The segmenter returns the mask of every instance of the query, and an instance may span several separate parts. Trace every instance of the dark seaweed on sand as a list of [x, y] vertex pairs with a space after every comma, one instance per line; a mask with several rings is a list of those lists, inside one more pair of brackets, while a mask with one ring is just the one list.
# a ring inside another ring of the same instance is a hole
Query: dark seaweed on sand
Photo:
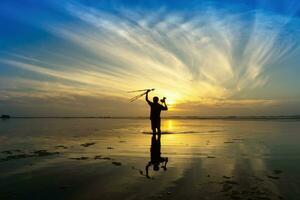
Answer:
[[58, 145], [54, 147], [58, 148], [67, 149], [68, 147], [61, 145]]
[[275, 180], [280, 179], [280, 177], [269, 175], [267, 175], [268, 178], [275, 179]]
[[95, 142], [91, 142], [89, 143], [85, 143], [80, 145], [80, 146], [87, 147], [91, 146], [95, 144]]
[[5, 158], [2, 158], [1, 161], [6, 161], [18, 159], [26, 158], [30, 157], [34, 157], [34, 155], [30, 154], [20, 154], [16, 155], [10, 155]]
[[1, 158], [0, 161], [7, 161], [11, 160], [27, 158], [32, 157], [41, 157], [55, 155], [60, 153], [58, 152], [49, 152], [46, 150], [36, 150], [38, 151], [34, 151], [32, 154], [28, 154], [22, 153], [24, 154], [9, 155], [4, 158]]
[[102, 156], [101, 155], [97, 155], [93, 158], [96, 159], [102, 159]]
[[104, 157], [100, 155], [96, 155], [94, 158], [95, 160], [99, 159], [106, 160], [113, 160], [109, 157]]
[[123, 164], [120, 162], [114, 162], [116, 161], [112, 162], [112, 164], [117, 166], [121, 166]]
[[90, 158], [88, 157], [78, 157], [76, 158], [71, 158], [69, 159], [76, 160], [86, 160]]
[[59, 152], [49, 152], [46, 150], [38, 150], [33, 152], [36, 156], [40, 157], [44, 156], [48, 156], [52, 155], [59, 154]]
[[6, 154], [13, 154], [15, 152], [21, 152], [21, 150], [17, 149], [13, 150], [6, 150], [1, 152], [1, 153]]
[[207, 156], [207, 158], [217, 158], [214, 156]]

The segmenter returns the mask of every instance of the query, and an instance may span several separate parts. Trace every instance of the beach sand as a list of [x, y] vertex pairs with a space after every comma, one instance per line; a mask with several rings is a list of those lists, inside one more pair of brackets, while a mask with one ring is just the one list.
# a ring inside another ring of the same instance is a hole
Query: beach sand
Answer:
[[300, 121], [286, 120], [178, 120], [169, 119], [163, 120], [162, 126], [163, 133], [161, 137], [161, 157], [168, 157], [167, 170], [162, 168], [158, 171], [153, 171], [152, 167], [149, 168], [149, 177], [146, 177], [145, 168], [150, 159], [151, 136], [150, 129], [150, 121], [145, 119], [11, 119], [0, 121], [0, 199], [120, 199], [241, 199], [299, 199], [300, 193]]

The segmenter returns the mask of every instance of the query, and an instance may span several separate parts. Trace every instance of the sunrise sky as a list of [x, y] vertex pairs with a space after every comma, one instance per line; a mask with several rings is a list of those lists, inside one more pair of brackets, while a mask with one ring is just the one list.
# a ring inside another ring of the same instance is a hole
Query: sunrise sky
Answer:
[[271, 0], [265, 1], [261, 0], [183, 1], [112, 1], [102, 0], [72, 1], [52, 0], [47, 1], [25, 0], [0, 0], [0, 114], [10, 114], [16, 116], [147, 116], [149, 111], [143, 98], [130, 104], [129, 99], [135, 95], [125, 91], [149, 88], [157, 89], [149, 96], [157, 95], [161, 97], [166, 96], [171, 106], [170, 111], [165, 115], [199, 115], [203, 116], [220, 115], [291, 115], [300, 114], [300, 51], [299, 47], [300, 37], [300, 2], [296, 0], [283, 1]]

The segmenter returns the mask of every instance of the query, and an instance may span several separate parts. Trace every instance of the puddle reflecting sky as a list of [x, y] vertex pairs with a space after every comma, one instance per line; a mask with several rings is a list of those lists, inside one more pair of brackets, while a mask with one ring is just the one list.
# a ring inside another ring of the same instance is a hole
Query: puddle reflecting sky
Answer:
[[114, 199], [146, 199], [150, 198], [177, 199], [184, 198], [188, 192], [191, 199], [197, 199], [201, 196], [207, 199], [225, 198], [256, 198], [267, 197], [271, 199], [296, 199], [299, 194], [300, 184], [299, 180], [300, 154], [299, 137], [300, 123], [293, 121], [233, 121], [211, 120], [163, 120], [160, 153], [160, 157], [168, 157], [168, 162], [165, 171], [161, 166], [156, 172], [150, 166], [148, 179], [145, 168], [151, 160], [151, 137], [149, 120], [138, 119], [13, 119], [0, 122], [0, 133], [1, 151], [0, 174], [1, 199], [32, 199], [33, 192], [36, 198], [51, 199]]

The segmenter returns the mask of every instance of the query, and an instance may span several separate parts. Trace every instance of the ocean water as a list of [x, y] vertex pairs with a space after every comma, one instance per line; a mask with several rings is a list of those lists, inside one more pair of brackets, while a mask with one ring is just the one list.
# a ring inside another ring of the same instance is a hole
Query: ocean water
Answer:
[[162, 132], [160, 145], [160, 156], [168, 159], [165, 170], [160, 166], [158, 171], [153, 171], [153, 166], [149, 167], [148, 178], [146, 174], [146, 167], [151, 159], [151, 153], [152, 136], [150, 130], [150, 120], [144, 119], [44, 119], [12, 119], [0, 121], [0, 199], [157, 199], [232, 199], [299, 199], [300, 193], [300, 123], [296, 120], [222, 120], [168, 119], [162, 120]]

